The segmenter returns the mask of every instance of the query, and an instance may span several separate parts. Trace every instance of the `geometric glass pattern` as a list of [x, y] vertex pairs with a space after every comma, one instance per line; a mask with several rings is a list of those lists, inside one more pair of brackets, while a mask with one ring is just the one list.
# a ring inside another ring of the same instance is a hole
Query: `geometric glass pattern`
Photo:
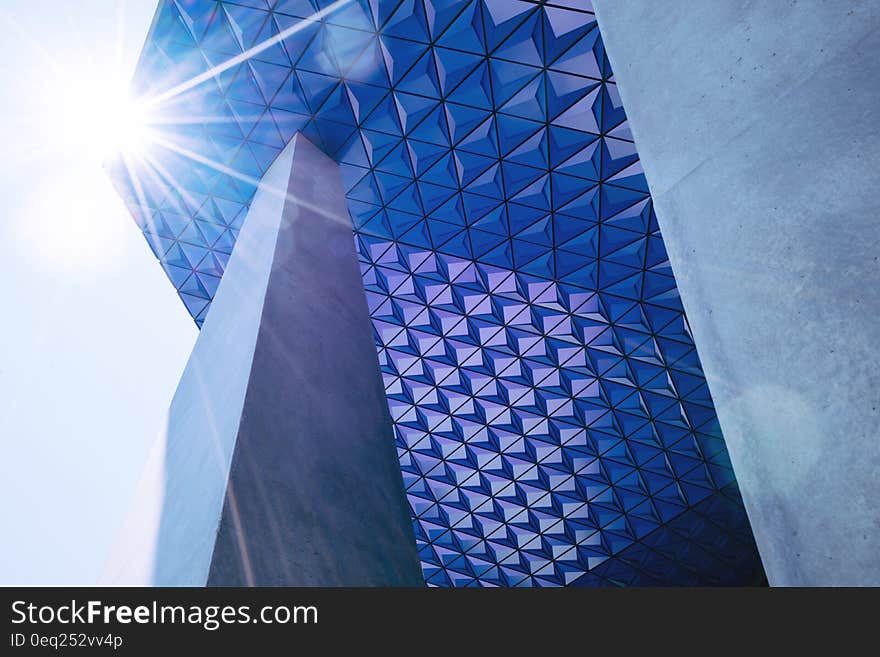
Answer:
[[136, 73], [135, 90], [162, 108], [157, 141], [148, 158], [115, 162], [113, 177], [156, 256], [197, 324], [201, 327], [261, 175], [296, 132], [301, 132], [341, 165], [395, 436], [426, 582], [438, 586], [679, 585], [760, 583], [764, 576], [711, 399], [673, 277], [638, 157], [589, 0], [554, 3], [517, 0], [297, 0], [163, 0], [157, 13]]

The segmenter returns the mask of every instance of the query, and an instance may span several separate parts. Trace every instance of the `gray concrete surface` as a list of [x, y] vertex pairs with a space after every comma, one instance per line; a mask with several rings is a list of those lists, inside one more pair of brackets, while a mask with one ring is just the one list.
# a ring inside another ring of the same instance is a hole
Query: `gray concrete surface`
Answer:
[[203, 586], [207, 581], [219, 520], [223, 508], [227, 480], [251, 369], [265, 293], [286, 196], [294, 148], [290, 144], [264, 176], [212, 304], [209, 318], [200, 332], [172, 400], [163, 432], [156, 438], [128, 514], [100, 579], [100, 584]]
[[209, 585], [338, 586], [420, 586], [423, 582], [379, 365], [339, 167], [303, 137], [297, 135], [286, 202], [269, 279], [250, 378], [229, 479], [227, 494], [208, 580]]
[[366, 304], [337, 166], [306, 140], [296, 137], [265, 174], [170, 407], [165, 431], [157, 439], [125, 524], [102, 577], [102, 583], [138, 585], [419, 585], [423, 584]]
[[880, 342], [880, 203], [876, 194], [880, 145], [880, 2], [673, 2], [594, 0], [600, 28], [653, 195], [662, 232], [771, 585], [880, 585], [880, 375], [875, 348]]

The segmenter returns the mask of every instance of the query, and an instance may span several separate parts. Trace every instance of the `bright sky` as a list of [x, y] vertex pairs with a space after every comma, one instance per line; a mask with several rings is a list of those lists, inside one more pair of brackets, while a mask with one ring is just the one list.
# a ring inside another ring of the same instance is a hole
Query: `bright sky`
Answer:
[[99, 574], [198, 332], [100, 166], [118, 107], [155, 10], [157, 0], [0, 0], [0, 144], [0, 300], [0, 454], [0, 584], [93, 584]]

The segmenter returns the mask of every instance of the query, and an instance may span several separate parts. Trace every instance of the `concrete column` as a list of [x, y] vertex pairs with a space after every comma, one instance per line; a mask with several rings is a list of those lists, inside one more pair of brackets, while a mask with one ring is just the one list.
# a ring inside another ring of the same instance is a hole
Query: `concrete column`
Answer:
[[880, 160], [880, 4], [868, 1], [788, 2], [671, 2], [594, 0], [600, 27], [652, 193], [662, 231], [770, 583], [774, 585], [879, 585], [880, 575], [880, 373], [875, 352], [880, 341], [880, 217], [876, 165]]
[[296, 137], [264, 176], [170, 408], [166, 431], [159, 437], [135, 499], [131, 516], [109, 561], [105, 582], [149, 585], [418, 586], [423, 584], [379, 366], [338, 165], [301, 136]]

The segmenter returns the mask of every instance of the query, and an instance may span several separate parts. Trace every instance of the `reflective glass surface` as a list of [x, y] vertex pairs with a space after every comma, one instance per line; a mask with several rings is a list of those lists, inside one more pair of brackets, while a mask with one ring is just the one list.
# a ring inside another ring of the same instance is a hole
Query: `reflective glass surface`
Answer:
[[670, 267], [641, 165], [589, 0], [543, 3], [520, 0], [238, 0], [163, 0], [136, 73], [136, 92], [158, 103], [157, 141], [146, 156], [115, 163], [113, 175], [145, 237], [196, 323], [202, 325], [260, 177], [298, 130], [341, 164], [395, 435], [426, 581], [438, 586], [748, 584], [762, 581], [762, 571], [721, 432]]

